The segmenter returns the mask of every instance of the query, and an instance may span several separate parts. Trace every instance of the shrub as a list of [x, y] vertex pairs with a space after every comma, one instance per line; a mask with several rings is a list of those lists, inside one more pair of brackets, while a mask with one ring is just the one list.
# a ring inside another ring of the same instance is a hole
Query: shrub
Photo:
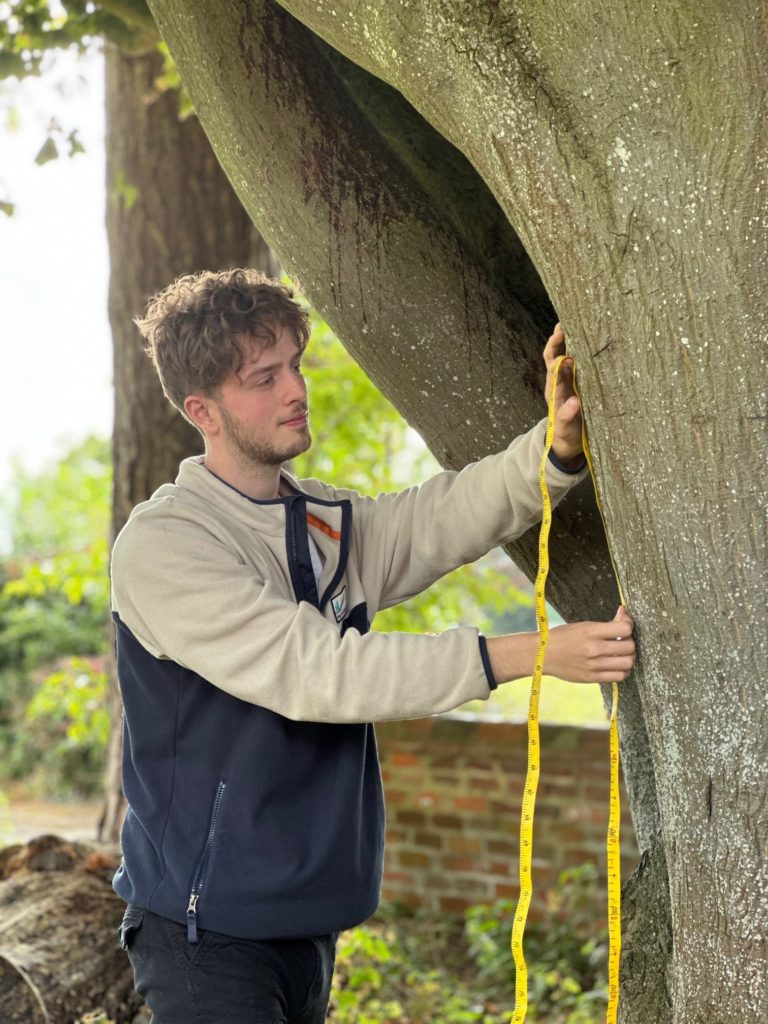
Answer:
[[[514, 1009], [514, 967], [509, 938], [516, 905], [507, 900], [468, 909], [464, 924], [384, 904], [374, 918], [362, 926], [345, 933], [340, 938], [329, 1019], [338, 1024], [420, 1024], [430, 1021], [452, 1024], [507, 1024]], [[526, 930], [525, 949], [529, 983], [528, 1021], [545, 1021], [549, 1024], [596, 1024], [603, 1020], [607, 996], [606, 974], [607, 949], [605, 928], [595, 929], [595, 913], [598, 906], [595, 868], [590, 864], [563, 872], [555, 889], [546, 894], [549, 916], [546, 924], [533, 924]]]

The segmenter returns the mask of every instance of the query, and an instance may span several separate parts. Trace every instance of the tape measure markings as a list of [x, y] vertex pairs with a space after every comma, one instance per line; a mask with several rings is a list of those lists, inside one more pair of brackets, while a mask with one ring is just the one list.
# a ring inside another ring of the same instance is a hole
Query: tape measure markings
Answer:
[[[546, 482], [547, 463], [554, 436], [554, 399], [559, 371], [565, 356], [561, 356], [554, 363], [544, 448], [539, 469], [539, 481], [543, 510], [538, 549], [539, 559], [534, 591], [539, 639], [531, 685], [528, 715], [528, 757], [521, 812], [519, 868], [519, 897], [512, 928], [511, 945], [516, 974], [514, 1011], [509, 1024], [524, 1024], [528, 1006], [528, 980], [523, 944], [525, 926], [532, 897], [532, 860], [535, 802], [540, 770], [539, 706], [543, 666], [549, 635], [549, 626], [546, 611], [545, 590], [549, 567], [548, 543], [552, 517], [551, 502]], [[606, 1024], [616, 1024], [619, 989], [619, 965], [621, 944], [620, 897], [620, 831], [619, 752], [617, 724], [618, 684], [612, 682], [612, 705], [609, 728], [610, 744], [610, 786], [609, 819], [606, 844], [607, 868], [609, 951], [608, 983], [609, 987]], [[605, 528], [605, 522], [584, 422], [582, 416], [582, 445], [592, 479], [598, 508]], [[625, 604], [615, 564], [611, 556], [622, 604]], [[573, 384], [576, 395], [580, 397], [576, 384], [576, 368], [573, 364]]]

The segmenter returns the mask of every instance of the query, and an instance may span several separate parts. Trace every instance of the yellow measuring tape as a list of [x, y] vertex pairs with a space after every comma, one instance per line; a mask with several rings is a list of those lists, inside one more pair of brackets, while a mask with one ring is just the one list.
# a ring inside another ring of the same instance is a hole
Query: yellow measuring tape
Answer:
[[[516, 971], [516, 998], [511, 1024], [524, 1024], [528, 1005], [528, 988], [527, 969], [523, 949], [523, 937], [532, 895], [532, 855], [535, 800], [540, 770], [539, 703], [542, 674], [549, 633], [545, 602], [545, 588], [549, 567], [548, 543], [552, 517], [551, 503], [546, 482], [546, 466], [554, 435], [554, 403], [558, 374], [565, 356], [556, 359], [553, 369], [552, 389], [548, 399], [548, 418], [545, 444], [539, 471], [539, 481], [543, 507], [542, 523], [539, 538], [538, 570], [535, 585], [535, 602], [539, 639], [531, 687], [528, 716], [528, 759], [521, 814], [519, 867], [519, 898], [512, 929], [511, 945]], [[619, 964], [621, 944], [620, 901], [620, 844], [619, 754], [617, 725], [618, 685], [613, 681], [610, 726], [610, 799], [607, 837], [608, 911], [609, 947], [607, 1024], [616, 1024], [619, 989]], [[587, 438], [586, 427], [582, 416], [582, 445], [595, 489], [596, 501], [605, 526], [605, 522]], [[612, 560], [621, 600], [625, 604], [615, 565]], [[573, 364], [573, 390], [579, 395], [576, 385], [576, 368]]]

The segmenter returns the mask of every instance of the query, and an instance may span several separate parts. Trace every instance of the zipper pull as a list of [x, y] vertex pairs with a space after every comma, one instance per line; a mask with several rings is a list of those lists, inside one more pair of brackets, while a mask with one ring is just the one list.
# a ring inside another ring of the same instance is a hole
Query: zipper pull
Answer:
[[197, 921], [197, 913], [196, 906], [199, 898], [199, 894], [191, 892], [189, 902], [186, 913], [187, 923], [187, 941], [191, 944], [195, 944], [198, 942]]

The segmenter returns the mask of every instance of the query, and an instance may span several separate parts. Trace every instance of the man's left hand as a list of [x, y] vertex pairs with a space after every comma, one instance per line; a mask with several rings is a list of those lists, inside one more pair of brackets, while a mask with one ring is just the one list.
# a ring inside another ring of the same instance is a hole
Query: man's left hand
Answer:
[[[582, 417], [581, 404], [573, 389], [573, 360], [569, 357], [565, 358], [558, 373], [557, 389], [555, 395], [555, 425], [552, 449], [557, 459], [569, 468], [583, 462], [582, 433]], [[558, 322], [544, 349], [544, 359], [547, 371], [544, 399], [548, 401], [552, 390], [553, 368], [556, 360], [565, 353], [565, 336], [560, 323]]]

